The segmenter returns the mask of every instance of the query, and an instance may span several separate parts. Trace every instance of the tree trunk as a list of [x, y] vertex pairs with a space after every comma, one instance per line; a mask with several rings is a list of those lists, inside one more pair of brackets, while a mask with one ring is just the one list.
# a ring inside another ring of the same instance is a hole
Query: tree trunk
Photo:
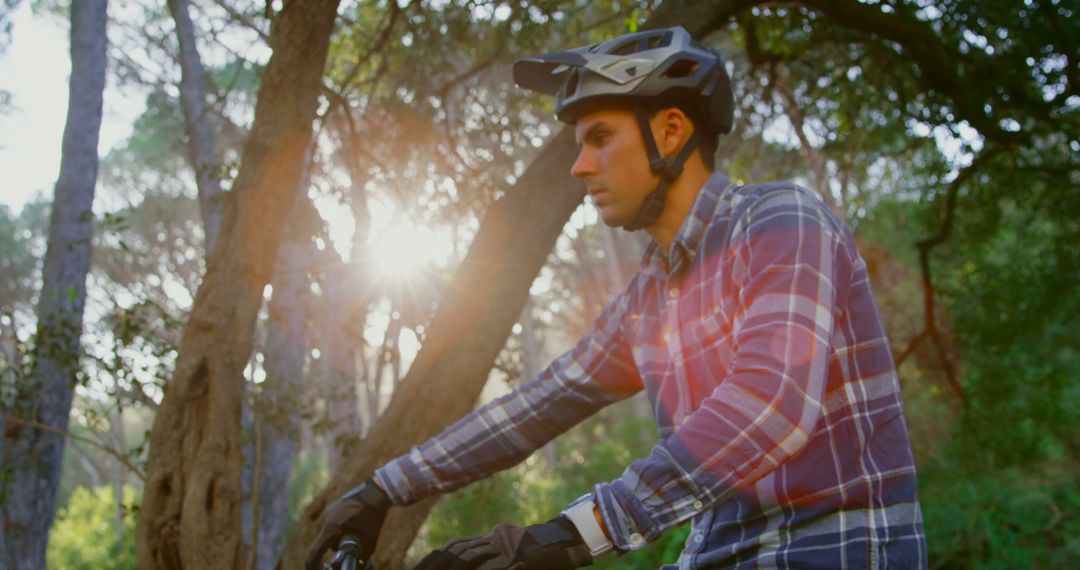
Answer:
[[137, 552], [140, 568], [238, 568], [242, 565], [241, 530], [241, 406], [244, 390], [243, 370], [252, 351], [254, 324], [289, 213], [304, 169], [304, 158], [311, 136], [321, 78], [339, 0], [315, 0], [285, 3], [275, 22], [271, 38], [274, 50], [263, 77], [250, 138], [246, 144], [231, 199], [227, 201], [218, 242], [213, 251], [180, 346], [176, 368], [151, 431], [147, 481], [137, 529]]
[[356, 365], [356, 352], [359, 348], [354, 337], [346, 333], [356, 298], [356, 292], [352, 286], [356, 281], [355, 266], [339, 263], [325, 272], [321, 282], [323, 292], [319, 322], [321, 327], [319, 343], [320, 353], [320, 375], [323, 379], [327, 418], [329, 422], [327, 453], [331, 471], [340, 468], [343, 454], [352, 451], [363, 430], [359, 405]]
[[301, 180], [296, 189], [298, 198], [286, 225], [285, 240], [279, 248], [271, 282], [273, 292], [268, 307], [266, 342], [262, 349], [266, 378], [260, 386], [246, 382], [246, 388], [255, 392], [250, 405], [243, 408], [242, 429], [244, 433], [243, 454], [243, 526], [246, 570], [272, 568], [283, 547], [282, 535], [288, 508], [289, 487], [300, 426], [298, 410], [303, 410], [305, 404], [301, 395], [308, 350], [307, 324], [310, 295], [311, 272], [320, 264], [321, 255], [313, 243], [316, 228], [323, 223], [312, 203], [307, 199], [315, 142], [313, 138], [305, 154]]
[[[473, 408], [490, 370], [528, 296], [528, 290], [569, 217], [584, 197], [583, 186], [568, 175], [577, 154], [571, 131], [564, 129], [549, 142], [511, 191], [490, 208], [464, 262], [452, 282], [413, 365], [368, 437], [303, 513], [287, 543], [280, 568], [300, 568], [306, 551], [318, 530], [324, 507], [343, 493], [372, 475], [376, 468], [432, 436]], [[725, 24], [730, 17], [756, 2], [749, 0], [706, 2], [668, 0], [649, 20], [648, 27], [682, 25], [698, 37]], [[436, 500], [431, 498], [405, 509], [394, 509], [383, 529], [374, 560], [377, 567], [402, 568], [406, 551]]]
[[[110, 460], [110, 477], [114, 493], [114, 534], [117, 546], [121, 544], [124, 529], [123, 525], [125, 513], [123, 503], [123, 488], [127, 474], [127, 466], [118, 460]], [[126, 436], [123, 421], [123, 409], [119, 405], [111, 415], [110, 432], [113, 442], [113, 447], [121, 453], [126, 453]]]
[[212, 133], [206, 111], [204, 83], [205, 76], [196, 43], [194, 28], [190, 18], [187, 0], [168, 0], [168, 6], [176, 24], [181, 70], [180, 96], [185, 120], [189, 157], [194, 170], [198, 191], [198, 198], [205, 236], [205, 252], [207, 259], [214, 248], [220, 228], [222, 214], [220, 181], [218, 175], [219, 166], [215, 154], [215, 138]]
[[[90, 264], [93, 214], [92, 208], [98, 168], [98, 148], [106, 70], [106, 0], [85, 0], [71, 4], [71, 69], [68, 113], [63, 137], [61, 163], [50, 220], [48, 246], [43, 265], [43, 284], [37, 311], [38, 322], [35, 352], [35, 367], [23, 385], [17, 387], [14, 415], [65, 432], [68, 426], [70, 408], [79, 370], [80, 340], [86, 293], [86, 278]], [[8, 425], [4, 428], [3, 468], [9, 478], [1, 491], [5, 542], [0, 545], [0, 565], [11, 570], [44, 568], [47, 541], [53, 519], [65, 440], [60, 434], [29, 427]]]
[[281, 246], [275, 267], [264, 358], [267, 376], [255, 398], [253, 414], [258, 435], [255, 439], [257, 461], [253, 474], [254, 499], [250, 505], [251, 535], [248, 568], [263, 570], [272, 568], [283, 547], [283, 530], [288, 508], [289, 487], [299, 430], [299, 417], [296, 411], [304, 409], [301, 398], [304, 370], [308, 348], [307, 325], [306, 321], [313, 247], [309, 233], [305, 239], [290, 239]]
[[[527, 299], [519, 321], [522, 326], [520, 337], [522, 350], [522, 372], [520, 382], [530, 381], [540, 373], [544, 365], [542, 358], [544, 347], [543, 339], [537, 333], [536, 320], [533, 313], [534, 305], [531, 297]], [[549, 469], [557, 469], [557, 456], [555, 442], [550, 440], [541, 450]]]

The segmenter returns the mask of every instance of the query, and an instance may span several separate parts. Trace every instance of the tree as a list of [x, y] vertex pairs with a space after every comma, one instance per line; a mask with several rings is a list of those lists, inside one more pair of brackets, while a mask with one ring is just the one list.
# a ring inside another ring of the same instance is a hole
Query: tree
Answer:
[[90, 259], [93, 215], [91, 211], [97, 179], [98, 161], [97, 151], [102, 111], [106, 64], [106, 0], [89, 0], [71, 5], [71, 45], [72, 67], [69, 91], [69, 105], [63, 140], [61, 164], [49, 226], [48, 248], [43, 265], [43, 282], [37, 310], [38, 323], [34, 351], [34, 368], [17, 391], [11, 417], [5, 417], [2, 467], [6, 473], [3, 495], [4, 534], [0, 538], [0, 559], [6, 568], [44, 568], [45, 550], [52, 521], [71, 403], [79, 376], [80, 340]]
[[175, 372], [151, 432], [148, 478], [138, 526], [138, 560], [141, 568], [236, 567], [241, 564], [241, 446], [240, 415], [244, 388], [243, 370], [252, 351], [255, 318], [262, 303], [263, 289], [269, 280], [284, 225], [302, 177], [305, 153], [310, 143], [320, 81], [338, 4], [337, 0], [322, 0], [314, 2], [289, 2], [276, 17], [270, 41], [275, 50], [266, 69], [255, 110], [255, 119], [223, 219], [218, 242], [210, 258], [181, 345]]
[[299, 197], [285, 229], [284, 239], [279, 249], [271, 282], [273, 292], [267, 307], [266, 338], [262, 352], [266, 378], [261, 384], [248, 383], [251, 421], [246, 425], [245, 460], [245, 488], [251, 492], [245, 501], [244, 530], [249, 567], [258, 570], [273, 568], [283, 547], [290, 484], [303, 414], [309, 400], [304, 393], [305, 366], [310, 345], [308, 327], [311, 299], [311, 274], [325, 254], [321, 255], [312, 240], [321, 221], [306, 195], [310, 178], [306, 173], [297, 188]]
[[182, 74], [180, 93], [185, 119], [190, 160], [195, 172], [201, 213], [204, 227], [206, 257], [212, 252], [217, 239], [221, 221], [221, 187], [219, 179], [219, 162], [216, 158], [214, 138], [207, 113], [203, 84], [205, 80], [202, 63], [196, 44], [195, 35], [186, 0], [169, 0], [168, 5], [176, 24]]

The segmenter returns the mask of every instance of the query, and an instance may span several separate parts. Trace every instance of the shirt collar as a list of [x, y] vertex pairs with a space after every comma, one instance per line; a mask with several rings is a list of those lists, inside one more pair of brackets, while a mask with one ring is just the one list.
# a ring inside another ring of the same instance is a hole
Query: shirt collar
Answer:
[[731, 184], [727, 176], [719, 172], [714, 172], [705, 183], [702, 189], [698, 192], [691, 210], [674, 239], [669, 251], [665, 254], [655, 241], [651, 241], [646, 249], [642, 259], [642, 268], [647, 272], [660, 276], [679, 276], [689, 267], [698, 250], [706, 230], [720, 203], [720, 197]]

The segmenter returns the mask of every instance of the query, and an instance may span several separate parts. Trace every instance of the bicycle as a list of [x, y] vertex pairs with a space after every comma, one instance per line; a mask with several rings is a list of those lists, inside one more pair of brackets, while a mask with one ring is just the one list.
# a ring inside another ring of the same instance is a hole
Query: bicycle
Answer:
[[357, 538], [350, 536], [344, 536], [340, 541], [334, 556], [328, 563], [323, 566], [323, 570], [375, 570], [373, 563], [369, 560], [364, 562], [360, 557], [359, 552], [360, 548], [360, 544]]

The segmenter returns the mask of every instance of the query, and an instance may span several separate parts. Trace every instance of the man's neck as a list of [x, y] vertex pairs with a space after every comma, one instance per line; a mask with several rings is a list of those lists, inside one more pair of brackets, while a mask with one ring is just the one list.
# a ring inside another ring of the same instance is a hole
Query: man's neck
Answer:
[[655, 223], [645, 229], [660, 247], [665, 254], [669, 252], [671, 244], [691, 211], [694, 203], [699, 192], [712, 173], [707, 169], [696, 154], [687, 161], [681, 174], [669, 187], [664, 209]]

